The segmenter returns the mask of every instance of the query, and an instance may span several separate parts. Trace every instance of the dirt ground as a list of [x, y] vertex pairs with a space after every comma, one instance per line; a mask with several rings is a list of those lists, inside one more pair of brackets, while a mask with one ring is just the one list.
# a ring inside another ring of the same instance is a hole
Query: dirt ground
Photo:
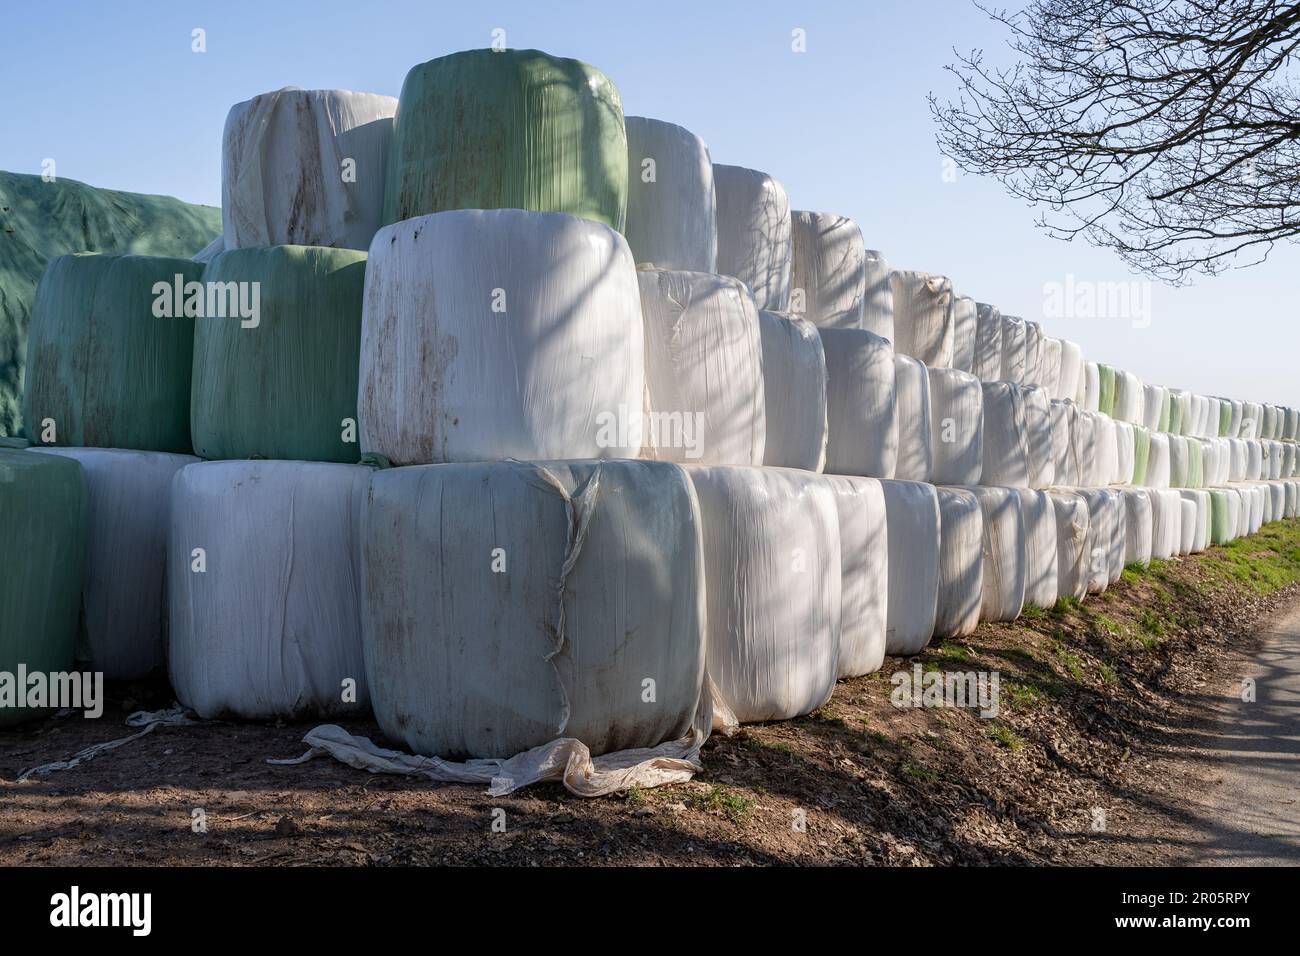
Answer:
[[[293, 767], [269, 765], [265, 759], [298, 756], [308, 724], [165, 727], [76, 768], [16, 783], [20, 771], [131, 732], [121, 722], [131, 711], [170, 704], [165, 685], [115, 687], [105, 718], [60, 717], [0, 732], [0, 865], [390, 865], [394, 864], [637, 865], [849, 864], [854, 865], [1017, 864], [1166, 864], [1193, 860], [1204, 835], [1203, 803], [1189, 796], [1213, 787], [1217, 704], [1237, 690], [1271, 614], [1300, 600], [1300, 520], [1268, 525], [1267, 534], [1192, 558], [1159, 563], [1083, 603], [1063, 602], [1050, 612], [1031, 609], [1014, 625], [983, 625], [971, 637], [940, 643], [914, 658], [888, 660], [880, 673], [840, 683], [830, 703], [804, 719], [746, 727], [730, 738], [714, 737], [703, 750], [704, 772], [690, 783], [589, 801], [571, 796], [556, 784], [489, 799], [478, 786], [438, 785], [364, 773], [323, 758]], [[901, 709], [890, 704], [891, 676], [918, 663], [925, 670], [998, 672], [999, 716], [987, 720], [971, 709]], [[345, 729], [384, 742], [373, 722], [351, 721]], [[492, 829], [495, 808], [505, 811], [504, 833]], [[203, 810], [207, 832], [196, 832], [194, 810]]]

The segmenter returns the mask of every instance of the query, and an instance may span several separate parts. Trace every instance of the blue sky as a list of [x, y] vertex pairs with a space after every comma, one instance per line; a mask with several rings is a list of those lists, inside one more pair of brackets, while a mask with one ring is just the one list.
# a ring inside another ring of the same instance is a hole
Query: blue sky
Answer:
[[[1034, 227], [1035, 213], [990, 181], [962, 175], [946, 182], [925, 95], [952, 91], [951, 49], [984, 48], [993, 60], [1005, 59], [1004, 35], [966, 0], [872, 0], [868, 2], [661, 2], [651, 3], [397, 2], [342, 0], [299, 2], [146, 3], [130, 1], [9, 5], [0, 37], [0, 87], [6, 91], [0, 169], [38, 173], [44, 158], [55, 158], [59, 175], [104, 187], [163, 194], [215, 205], [220, 197], [220, 137], [231, 104], [281, 86], [345, 88], [397, 95], [408, 67], [451, 51], [488, 46], [493, 28], [503, 28], [510, 47], [534, 47], [597, 65], [619, 85], [626, 112], [678, 122], [705, 138], [716, 161], [761, 168], [784, 181], [795, 208], [843, 213], [860, 223], [869, 246], [880, 249], [896, 267], [942, 272], [963, 292], [1028, 318], [1040, 318], [1047, 283], [1126, 281], [1134, 277], [1108, 252], [1049, 239]], [[1157, 284], [1152, 288], [1150, 324], [1115, 318], [1061, 318], [1044, 321], [1049, 333], [1079, 341], [1087, 357], [1129, 368], [1146, 381], [1232, 397], [1300, 406], [1295, 299], [1300, 252], [1292, 247], [1276, 249], [1268, 263], [1176, 289]], [[206, 30], [207, 53], [191, 53], [191, 29]], [[791, 30], [806, 32], [807, 52], [791, 52]]]

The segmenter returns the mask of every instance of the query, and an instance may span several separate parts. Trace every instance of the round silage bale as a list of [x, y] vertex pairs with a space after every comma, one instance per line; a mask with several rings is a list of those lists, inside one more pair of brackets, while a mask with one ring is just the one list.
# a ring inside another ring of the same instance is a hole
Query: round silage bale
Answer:
[[48, 263], [36, 291], [28, 333], [23, 395], [23, 419], [35, 444], [79, 447], [96, 446], [183, 453], [191, 452], [190, 397], [194, 342], [194, 312], [185, 305], [203, 274], [203, 267], [188, 260], [161, 257], [88, 254], [58, 256]]
[[1143, 383], [1134, 373], [1118, 369], [1115, 374], [1115, 392], [1113, 416], [1116, 420], [1140, 425], [1145, 419], [1145, 395]]
[[1143, 385], [1143, 404], [1142, 425], [1149, 431], [1159, 430], [1161, 413], [1167, 393], [1163, 386], [1156, 385]]
[[1286, 485], [1280, 481], [1269, 481], [1268, 488], [1270, 501], [1269, 514], [1269, 521], [1276, 521], [1281, 520], [1285, 516], [1286, 498]]
[[1180, 550], [1182, 531], [1182, 497], [1176, 489], [1160, 488], [1152, 491], [1152, 557], [1158, 559], [1167, 559], [1176, 555]]
[[1045, 337], [1041, 323], [1027, 319], [1025, 323], [1026, 333], [1026, 367], [1024, 384], [1031, 386], [1042, 386], [1044, 374], [1043, 364], [1044, 360], [1044, 343]]
[[1093, 488], [1078, 491], [1086, 503], [1089, 512], [1087, 554], [1087, 593], [1102, 593], [1123, 571], [1126, 548], [1126, 508], [1122, 494], [1114, 490]]
[[1081, 411], [1095, 412], [1099, 411], [1100, 391], [1100, 368], [1097, 362], [1088, 361], [1084, 365], [1082, 380], [1083, 399], [1081, 403]]
[[864, 258], [865, 289], [862, 319], [862, 328], [892, 342], [894, 337], [893, 304], [892, 283], [890, 277], [892, 270], [885, 256], [877, 250], [867, 250]]
[[1286, 493], [1285, 518], [1295, 518], [1300, 512], [1300, 481], [1291, 480], [1286, 482]]
[[1193, 522], [1192, 538], [1187, 553], [1201, 553], [1210, 545], [1212, 518], [1212, 502], [1208, 491], [1197, 489], [1185, 489], [1180, 492], [1180, 496], [1187, 502], [1192, 502], [1195, 507]]
[[[75, 459], [30, 453], [19, 449], [0, 449], [0, 565], [4, 570], [0, 577], [0, 673], [16, 676], [20, 666], [30, 673], [56, 674], [72, 671], [76, 652], [87, 530], [87, 490], [83, 470]], [[25, 687], [20, 688], [22, 699], [0, 702], [0, 728], [42, 716], [48, 711], [28, 708]]]
[[379, 453], [398, 464], [513, 458], [529, 460], [635, 457], [641, 448], [638, 424], [644, 400], [644, 335], [637, 274], [624, 238], [605, 225], [565, 215], [514, 210], [466, 211], [435, 214], [387, 226], [377, 235], [367, 269], [358, 402], [362, 451]]
[[1083, 357], [1081, 348], [1078, 344], [1068, 340], [1062, 340], [1060, 382], [1058, 393], [1058, 397], [1064, 400], [1075, 401], [1080, 390], [1083, 371]]
[[1135, 485], [1146, 485], [1149, 469], [1151, 442], [1152, 437], [1150, 431], [1142, 426], [1135, 426], [1133, 436], [1133, 476], [1130, 482]]
[[828, 473], [890, 478], [895, 474], [899, 449], [899, 429], [896, 412], [895, 370], [894, 353], [888, 341], [866, 330], [819, 329], [827, 368], [827, 401], [828, 435], [826, 469]]
[[1165, 489], [1169, 488], [1171, 476], [1170, 447], [1171, 436], [1163, 432], [1151, 433], [1149, 440], [1149, 452], [1145, 484], [1150, 488]]
[[384, 222], [390, 224], [441, 211], [510, 209], [561, 213], [592, 220], [621, 231], [625, 221], [628, 168], [627, 140], [620, 96], [614, 84], [600, 71], [577, 60], [554, 57], [537, 50], [484, 50], [462, 51], [414, 66], [406, 75], [399, 99], [385, 188]]
[[1247, 463], [1246, 476], [1245, 480], [1254, 482], [1262, 480], [1264, 476], [1264, 452], [1263, 443], [1258, 440], [1252, 439], [1246, 441]]
[[738, 278], [750, 288], [759, 309], [789, 311], [792, 259], [792, 218], [786, 190], [780, 182], [768, 174], [742, 167], [714, 163], [718, 234], [717, 272]]
[[953, 301], [952, 282], [946, 277], [923, 272], [895, 270], [891, 275], [894, 309], [895, 351], [921, 360], [927, 367], [952, 367], [954, 346]]
[[984, 435], [983, 461], [980, 481], [983, 485], [1007, 487], [1029, 487], [1031, 466], [1025, 402], [1020, 386], [1007, 382], [983, 383]]
[[195, 454], [208, 459], [261, 458], [356, 463], [361, 456], [357, 440], [357, 375], [367, 254], [353, 250], [297, 246], [234, 249], [217, 255], [203, 270], [207, 288], [258, 289], [254, 319], [209, 314], [195, 321], [191, 422]]
[[1001, 318], [1002, 344], [1000, 371], [997, 380], [1019, 384], [1026, 384], [1027, 361], [1028, 357], [1027, 328], [1023, 318], [1003, 314]]
[[1182, 498], [1181, 503], [1181, 516], [1180, 539], [1178, 555], [1189, 555], [1192, 551], [1195, 539], [1197, 522], [1197, 507], [1196, 502]]
[[886, 654], [911, 655], [923, 650], [933, 636], [937, 613], [941, 539], [939, 500], [935, 486], [920, 482], [881, 480], [885, 500], [888, 531], [889, 563], [887, 611]]
[[825, 464], [827, 444], [827, 370], [821, 339], [814, 325], [796, 316], [763, 310], [757, 314], [761, 339], [765, 429], [763, 464], [822, 472]]
[[646, 117], [626, 116], [625, 120], [628, 162], [626, 224], [624, 233], [636, 263], [651, 263], [662, 269], [716, 273], [717, 255], [716, 202], [712, 163], [707, 146], [698, 136], [678, 125]]
[[980, 617], [982, 621], [1011, 621], [1019, 616], [1025, 601], [1027, 573], [1026, 538], [1020, 499], [1013, 488], [979, 486], [969, 489], [977, 496], [983, 515], [982, 549], [983, 581]]
[[716, 466], [687, 466], [697, 494], [702, 518], [706, 576], [709, 674], [722, 697], [740, 722], [786, 719], [811, 712], [830, 699], [838, 675], [842, 616], [839, 526], [835, 494], [821, 476], [787, 469]]
[[1002, 316], [996, 306], [977, 302], [977, 320], [975, 348], [971, 372], [983, 382], [991, 382], [1001, 380], [1002, 372]]
[[878, 478], [827, 475], [824, 480], [834, 493], [839, 527], [841, 580], [841, 632], [838, 672], [840, 678], [859, 676], [879, 670], [884, 659], [887, 624], [887, 603], [889, 583], [888, 538], [884, 493]]
[[1060, 391], [1062, 352], [1063, 342], [1059, 339], [1045, 336], [1043, 345], [1041, 384], [1048, 394], [1049, 398], [1057, 398], [1062, 397]]
[[641, 268], [637, 272], [645, 334], [644, 360], [646, 401], [650, 420], [643, 423], [641, 457], [680, 462], [755, 465], [764, 464], [766, 437], [764, 359], [760, 318], [746, 287], [734, 278], [702, 273]]
[[1056, 524], [1057, 556], [1057, 576], [1058, 598], [1071, 598], [1081, 601], [1087, 594], [1089, 579], [1089, 510], [1087, 502], [1080, 494], [1069, 492], [1049, 492]]
[[1236, 529], [1240, 506], [1240, 498], [1234, 490], [1216, 488], [1210, 490], [1211, 500], [1211, 542], [1215, 545], [1226, 544], [1235, 537]]
[[930, 395], [933, 483], [943, 485], [978, 484], [983, 466], [983, 390], [980, 382], [974, 375], [954, 369], [927, 369]]
[[975, 365], [976, 342], [978, 329], [977, 304], [971, 296], [954, 296], [953, 315], [954, 345], [952, 368], [970, 373]]
[[223, 244], [225, 249], [282, 245], [324, 246], [365, 250], [383, 221], [385, 182], [397, 100], [388, 96], [343, 90], [306, 90], [288, 87], [235, 104], [226, 116], [222, 149], [222, 204]]
[[199, 460], [188, 455], [100, 448], [32, 449], [37, 453], [55, 455], [76, 461], [81, 467], [87, 487], [85, 573], [81, 604], [90, 665], [110, 680], [133, 680], [143, 678], [164, 664], [167, 632], [165, 592], [167, 544], [171, 482], [177, 470]]
[[681, 468], [669, 462], [591, 461], [450, 464], [385, 470], [374, 473], [363, 518], [364, 646], [375, 716], [387, 735], [425, 756], [506, 758], [561, 737], [577, 738], [595, 754], [657, 744], [684, 735], [694, 719], [703, 683], [706, 631], [704, 525], [690, 482]]
[[1055, 484], [1055, 460], [1053, 456], [1052, 443], [1050, 400], [1047, 390], [1040, 386], [1028, 386], [1021, 390], [1025, 410], [1026, 440], [1029, 463], [1029, 488], [1045, 489]]
[[1015, 489], [1020, 502], [1025, 538], [1026, 572], [1025, 603], [1044, 608], [1051, 608], [1058, 598], [1057, 529], [1055, 510], [1047, 491], [1032, 489]]
[[933, 472], [931, 405], [927, 367], [918, 360], [905, 355], [895, 354], [896, 411], [898, 423], [898, 457], [894, 477], [903, 480], [929, 482]]
[[1116, 369], [1112, 366], [1105, 364], [1098, 364], [1098, 402], [1097, 411], [1114, 418], [1116, 391]]
[[1072, 401], [1054, 400], [1050, 407], [1050, 419], [1054, 480], [1054, 485], [1060, 487], [1073, 487], [1079, 484], [1078, 464], [1075, 458], [1072, 433], [1073, 425], [1077, 415], [1076, 407]]
[[361, 638], [361, 579], [359, 566], [361, 513], [371, 472], [367, 466], [293, 461], [225, 461], [190, 464], [172, 478], [167, 587], [169, 608], [168, 671], [179, 701], [207, 720], [229, 716], [251, 719], [364, 714], [369, 701]]
[[1151, 494], [1147, 489], [1137, 488], [1125, 488], [1120, 490], [1124, 497], [1126, 512], [1125, 554], [1124, 561], [1126, 566], [1131, 565], [1147, 566], [1150, 562], [1152, 551], [1153, 521], [1153, 510]]
[[1071, 432], [1072, 456], [1076, 465], [1075, 487], [1096, 487], [1102, 484], [1099, 465], [1101, 458], [1101, 440], [1104, 434], [1098, 422], [1105, 417], [1098, 413], [1077, 410], [1073, 418]]
[[1117, 451], [1117, 469], [1112, 483], [1126, 485], [1134, 483], [1135, 465], [1135, 428], [1139, 427], [1127, 422], [1117, 421], [1114, 428], [1114, 432]]
[[790, 310], [818, 326], [855, 329], [862, 327], [863, 306], [866, 289], [866, 252], [861, 230], [853, 220], [835, 214], [794, 210], [792, 214], [792, 252]]
[[1169, 435], [1170, 475], [1169, 486], [1175, 488], [1187, 487], [1189, 483], [1191, 450], [1189, 440], [1181, 435]]
[[982, 553], [983, 519], [979, 502], [974, 493], [968, 489], [939, 486], [937, 490], [940, 514], [940, 531], [939, 580], [934, 636], [940, 638], [962, 637], [973, 633], [979, 624], [982, 599]]

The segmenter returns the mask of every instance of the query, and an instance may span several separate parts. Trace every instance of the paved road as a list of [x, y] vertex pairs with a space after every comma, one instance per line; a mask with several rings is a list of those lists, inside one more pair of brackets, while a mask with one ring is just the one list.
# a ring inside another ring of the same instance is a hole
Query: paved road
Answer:
[[1204, 865], [1300, 865], [1300, 604], [1268, 623], [1269, 634], [1247, 675], [1256, 681], [1256, 701], [1247, 703], [1234, 699], [1224, 705], [1212, 771], [1223, 782], [1206, 792], [1207, 818], [1211, 821], [1206, 842], [1198, 849], [1195, 862]]

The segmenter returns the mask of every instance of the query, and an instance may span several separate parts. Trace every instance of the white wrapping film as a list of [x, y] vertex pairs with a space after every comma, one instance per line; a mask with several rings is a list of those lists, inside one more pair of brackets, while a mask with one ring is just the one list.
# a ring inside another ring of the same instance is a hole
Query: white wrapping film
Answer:
[[822, 471], [827, 457], [827, 371], [821, 338], [814, 325], [796, 316], [763, 310], [757, 316], [761, 336], [765, 415], [764, 465]]
[[1197, 518], [1197, 506], [1195, 502], [1187, 499], [1181, 499], [1181, 526], [1180, 542], [1178, 555], [1187, 555], [1191, 553], [1195, 537]]
[[1025, 323], [1026, 335], [1026, 364], [1024, 385], [1041, 386], [1043, 382], [1043, 375], [1044, 343], [1045, 337], [1041, 323], [1026, 319]]
[[1143, 385], [1143, 408], [1142, 423], [1149, 431], [1154, 432], [1159, 428], [1162, 409], [1167, 396], [1167, 391], [1163, 386], [1155, 385]]
[[980, 483], [984, 485], [1008, 487], [1028, 487], [1031, 475], [1028, 429], [1024, 399], [1019, 386], [1006, 382], [986, 383], [982, 385], [984, 418], [983, 455]]
[[[423, 756], [505, 758], [564, 737], [580, 740], [594, 754], [656, 745], [683, 736], [693, 724], [702, 691], [705, 653], [704, 572], [700, 515], [689, 480], [675, 464], [652, 462], [508, 462], [392, 468], [373, 475], [363, 519], [364, 649], [375, 715], [385, 734]], [[653, 680], [654, 695], [645, 695], [646, 679]]]
[[1177, 490], [1166, 488], [1159, 488], [1151, 490], [1152, 514], [1152, 546], [1151, 553], [1153, 559], [1168, 559], [1178, 554], [1181, 545], [1182, 525], [1182, 497]]
[[561, 214], [502, 209], [449, 211], [402, 221], [379, 230], [367, 263], [358, 395], [361, 451], [380, 453], [396, 464], [516, 458], [532, 460], [635, 457], [641, 449], [637, 427], [644, 400], [644, 336], [636, 269], [624, 238], [602, 224]]
[[1082, 380], [1084, 363], [1082, 349], [1078, 344], [1068, 340], [1061, 340], [1061, 356], [1059, 386], [1057, 397], [1064, 400], [1076, 401], [1080, 390]]
[[978, 331], [978, 322], [977, 303], [969, 296], [954, 296], [953, 313], [953, 333], [954, 339], [952, 367], [963, 372], [972, 372], [975, 366], [976, 343]]
[[1131, 484], [1134, 478], [1135, 458], [1136, 451], [1134, 425], [1127, 422], [1114, 422], [1114, 434], [1117, 450], [1117, 470], [1111, 483], [1124, 485]]
[[877, 250], [867, 250], [864, 258], [865, 292], [862, 319], [862, 328], [892, 342], [894, 337], [893, 300], [892, 282], [890, 277], [892, 270], [885, 256]]
[[1021, 385], [1026, 384], [1027, 365], [1028, 359], [1027, 326], [1022, 318], [1003, 314], [1001, 318], [1002, 333], [1000, 373], [997, 380]]
[[1125, 555], [1125, 566], [1134, 564], [1145, 566], [1149, 564], [1152, 556], [1153, 530], [1153, 513], [1152, 492], [1143, 488], [1126, 488], [1120, 489], [1124, 497], [1126, 510]]
[[981, 621], [1011, 621], [1018, 617], [1025, 602], [1027, 571], [1027, 546], [1019, 494], [1010, 487], [972, 487], [978, 499], [983, 513], [982, 560], [983, 574]]
[[896, 655], [916, 654], [928, 644], [934, 632], [937, 610], [941, 537], [938, 495], [934, 486], [918, 482], [883, 480], [881, 484], [885, 499], [888, 526], [889, 564], [889, 589], [887, 609], [886, 653]]
[[1089, 580], [1089, 509], [1086, 501], [1080, 494], [1069, 492], [1048, 492], [1052, 502], [1056, 521], [1058, 598], [1068, 597], [1080, 600], [1086, 596]]
[[1181, 435], [1169, 435], [1170, 476], [1169, 485], [1174, 488], [1182, 488], [1188, 485], [1190, 465], [1190, 445], [1187, 439]]
[[1100, 593], [1118, 579], [1123, 570], [1126, 545], [1126, 507], [1121, 492], [1109, 489], [1083, 489], [1078, 492], [1087, 503], [1089, 514], [1087, 589], [1089, 593]]
[[703, 273], [666, 271], [641, 267], [637, 271], [645, 333], [644, 359], [647, 412], [642, 434], [642, 457], [686, 463], [759, 465], [764, 463], [766, 431], [763, 347], [759, 316], [747, 289], [734, 278]]
[[880, 481], [873, 478], [849, 476], [824, 476], [834, 494], [839, 522], [841, 569], [841, 633], [838, 674], [841, 678], [859, 676], [879, 670], [884, 658], [887, 623], [888, 573], [888, 535], [884, 495]]
[[819, 329], [827, 370], [827, 404], [828, 434], [826, 468], [827, 473], [860, 475], [882, 478], [894, 478], [898, 458], [899, 433], [896, 410], [895, 368], [894, 353], [888, 341], [865, 330]]
[[818, 327], [861, 329], [866, 288], [866, 252], [861, 230], [853, 220], [834, 214], [795, 210], [792, 214], [792, 258], [790, 311], [803, 317]]
[[[361, 638], [360, 523], [371, 469], [362, 465], [258, 460], [195, 463], [180, 469], [172, 480], [170, 531], [168, 542], [169, 674], [179, 701], [207, 720], [230, 715], [250, 719], [365, 713], [369, 704]], [[355, 681], [355, 699], [344, 701], [344, 681]]]
[[713, 167], [717, 216], [717, 272], [740, 279], [750, 289], [758, 308], [786, 312], [789, 308], [792, 259], [791, 236], [791, 214], [786, 190], [779, 181], [765, 173], [741, 167], [714, 163]]
[[1051, 402], [1050, 417], [1053, 462], [1055, 477], [1055, 487], [1074, 487], [1079, 485], [1079, 469], [1073, 439], [1073, 429], [1077, 414], [1076, 406], [1072, 401], [1059, 400]]
[[1115, 388], [1114, 419], [1132, 424], [1142, 424], [1145, 420], [1145, 396], [1143, 383], [1136, 375], [1130, 372], [1117, 369], [1115, 373]]
[[285, 88], [234, 105], [228, 113], [223, 134], [222, 175], [223, 247], [227, 249], [291, 244], [366, 249], [382, 223], [387, 160], [397, 99], [365, 92]]
[[979, 482], [983, 464], [983, 389], [979, 380], [972, 374], [954, 369], [928, 369], [930, 398], [933, 471], [931, 480], [938, 485], [971, 485]]
[[1002, 370], [1002, 319], [1000, 311], [994, 306], [983, 303], [977, 303], [977, 321], [975, 347], [971, 372], [982, 381], [989, 382], [1001, 380]]
[[1097, 412], [1099, 408], [1100, 392], [1100, 375], [1098, 363], [1087, 360], [1084, 364], [1082, 380], [1083, 400], [1081, 406], [1081, 411]]
[[189, 455], [100, 448], [31, 448], [32, 452], [69, 458], [80, 463], [87, 487], [86, 545], [82, 600], [83, 623], [91, 667], [109, 680], [135, 680], [164, 665], [167, 630], [165, 592], [170, 485], [177, 470], [199, 460]]
[[1094, 430], [1096, 453], [1096, 469], [1089, 485], [1100, 487], [1112, 484], [1116, 481], [1119, 470], [1118, 433], [1118, 422], [1103, 413], [1096, 413], [1092, 417]]
[[917, 358], [929, 367], [952, 367], [954, 343], [953, 291], [951, 282], [947, 277], [920, 272], [895, 270], [891, 275], [894, 312], [894, 347], [897, 352]]
[[1063, 345], [1062, 340], [1050, 337], [1044, 337], [1041, 364], [1041, 385], [1047, 392], [1050, 399], [1054, 399], [1062, 397], [1060, 388]]
[[830, 699], [838, 675], [841, 632], [841, 581], [839, 523], [835, 494], [821, 476], [789, 469], [688, 465], [703, 520], [708, 619], [708, 669], [722, 699], [740, 722], [786, 719], [811, 712]]
[[1055, 485], [1055, 462], [1052, 451], [1052, 442], [1050, 398], [1046, 389], [1040, 386], [1031, 386], [1020, 390], [1024, 406], [1027, 448], [1029, 459], [1029, 488], [1045, 489]]
[[1190, 489], [1179, 492], [1182, 498], [1193, 503], [1195, 508], [1193, 532], [1188, 553], [1196, 554], [1204, 551], [1210, 544], [1212, 513], [1212, 505], [1209, 491], [1198, 489]]
[[1169, 489], [1171, 476], [1170, 443], [1171, 436], [1162, 432], [1152, 432], [1150, 436], [1150, 442], [1148, 454], [1148, 464], [1145, 484], [1149, 487], [1157, 489]]
[[906, 355], [895, 354], [896, 411], [898, 424], [898, 457], [894, 477], [901, 480], [930, 481], [933, 473], [931, 404], [927, 368], [922, 362]]
[[636, 263], [654, 263], [658, 268], [712, 273], [717, 271], [717, 226], [713, 168], [707, 146], [698, 136], [678, 125], [645, 117], [625, 116], [628, 162], [628, 185], [625, 236]]
[[936, 618], [934, 633], [937, 638], [961, 637], [973, 633], [979, 624], [982, 599], [982, 554], [983, 520], [980, 504], [974, 493], [968, 489], [941, 486], [936, 489], [939, 501], [941, 538], [939, 579]]
[[1058, 598], [1057, 535], [1057, 521], [1054, 507], [1047, 491], [1031, 489], [1015, 489], [1020, 501], [1026, 546], [1026, 574], [1025, 603], [1044, 608], [1051, 608]]

